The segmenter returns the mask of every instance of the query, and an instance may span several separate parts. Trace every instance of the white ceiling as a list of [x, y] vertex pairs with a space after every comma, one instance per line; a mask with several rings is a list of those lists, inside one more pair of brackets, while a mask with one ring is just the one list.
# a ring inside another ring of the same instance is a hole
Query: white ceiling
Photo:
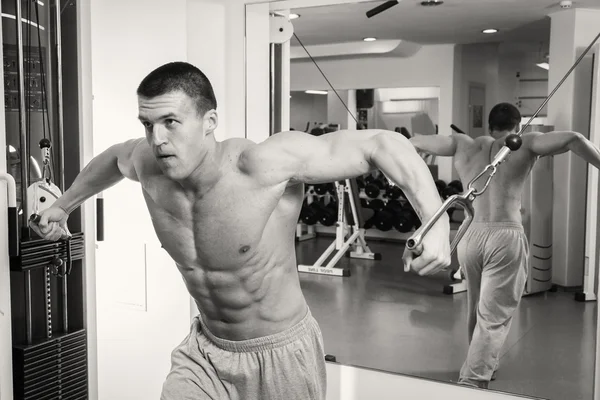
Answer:
[[[359, 3], [294, 9], [301, 17], [292, 21], [294, 26], [294, 31], [305, 45], [359, 41], [366, 37], [376, 37], [380, 39], [401, 39], [421, 44], [473, 43], [486, 42], [549, 42], [550, 32], [550, 22], [549, 13], [564, 12], [559, 5], [559, 0], [445, 0], [443, 5], [432, 7], [422, 7], [419, 0], [402, 0], [399, 4], [371, 18], [367, 18], [365, 13], [385, 1], [363, 2]], [[585, 8], [600, 9], [600, 0], [574, 0], [572, 8]], [[481, 31], [487, 28], [499, 28], [499, 33], [485, 36]], [[292, 46], [299, 43], [292, 37]]]

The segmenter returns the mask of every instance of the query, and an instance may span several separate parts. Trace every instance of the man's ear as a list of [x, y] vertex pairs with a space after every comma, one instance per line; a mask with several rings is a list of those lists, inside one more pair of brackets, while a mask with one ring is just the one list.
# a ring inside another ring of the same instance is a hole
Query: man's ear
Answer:
[[206, 135], [210, 134], [214, 133], [214, 132], [218, 126], [218, 115], [216, 110], [212, 109], [212, 110], [207, 111], [204, 116], [204, 125]]

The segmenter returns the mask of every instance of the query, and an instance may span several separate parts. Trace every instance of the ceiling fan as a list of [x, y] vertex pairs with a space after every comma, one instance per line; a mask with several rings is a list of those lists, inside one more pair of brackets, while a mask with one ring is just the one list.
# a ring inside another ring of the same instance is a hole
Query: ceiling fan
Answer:
[[[385, 2], [374, 8], [366, 12], [366, 17], [370, 18], [375, 16], [398, 4], [400, 2], [397, 0], [391, 0]], [[435, 6], [440, 5], [444, 2], [441, 0], [426, 0], [421, 2], [421, 6]]]

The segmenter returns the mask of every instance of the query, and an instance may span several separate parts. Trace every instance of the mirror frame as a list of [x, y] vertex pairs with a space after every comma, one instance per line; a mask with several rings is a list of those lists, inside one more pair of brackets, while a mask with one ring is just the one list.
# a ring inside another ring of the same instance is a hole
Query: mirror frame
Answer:
[[[277, 0], [273, 1], [255, 1], [245, 4], [245, 85], [246, 113], [246, 138], [258, 143], [269, 137], [270, 94], [268, 85], [260, 85], [270, 81], [269, 70], [269, 32], [268, 23], [269, 13], [277, 11], [287, 12], [291, 9], [373, 2], [375, 0]], [[596, 44], [589, 52], [595, 54], [595, 60], [593, 68], [592, 109], [590, 129], [590, 140], [600, 146], [600, 44]], [[600, 330], [596, 322], [596, 332], [595, 355], [593, 389], [593, 400], [600, 400], [600, 390], [598, 390], [600, 378]], [[596, 252], [595, 257], [591, 262], [596, 272], [595, 280], [596, 288], [600, 287], [600, 275], [597, 268], [600, 263], [600, 252]], [[505, 394], [507, 393], [491, 390], [481, 392], [481, 398], [487, 398], [486, 393]], [[598, 179], [598, 171], [594, 173], [588, 173], [588, 186], [591, 179]], [[402, 374], [398, 374], [412, 379], [421, 380], [425, 378]], [[600, 307], [596, 307], [597, 316], [596, 320], [600, 322]], [[515, 398], [524, 398], [524, 396], [510, 393]], [[289, 88], [289, 76], [283, 86]], [[341, 364], [358, 368], [363, 367], [346, 364]], [[252, 94], [252, 102], [249, 101], [249, 94]], [[586, 256], [586, 263], [591, 261]], [[596, 207], [598, 207], [598, 199], [596, 199]]]

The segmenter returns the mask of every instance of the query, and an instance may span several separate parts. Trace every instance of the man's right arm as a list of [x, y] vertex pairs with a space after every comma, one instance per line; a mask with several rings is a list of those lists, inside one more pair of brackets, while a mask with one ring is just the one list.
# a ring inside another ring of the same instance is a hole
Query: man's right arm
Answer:
[[69, 214], [90, 197], [107, 189], [119, 182], [125, 177], [132, 180], [138, 181], [138, 177], [134, 165], [134, 159], [133, 155], [136, 147], [146, 140], [142, 138], [129, 140], [112, 146], [92, 159], [84, 169], [80, 172], [71, 186], [65, 192], [52, 206], [59, 207]]

